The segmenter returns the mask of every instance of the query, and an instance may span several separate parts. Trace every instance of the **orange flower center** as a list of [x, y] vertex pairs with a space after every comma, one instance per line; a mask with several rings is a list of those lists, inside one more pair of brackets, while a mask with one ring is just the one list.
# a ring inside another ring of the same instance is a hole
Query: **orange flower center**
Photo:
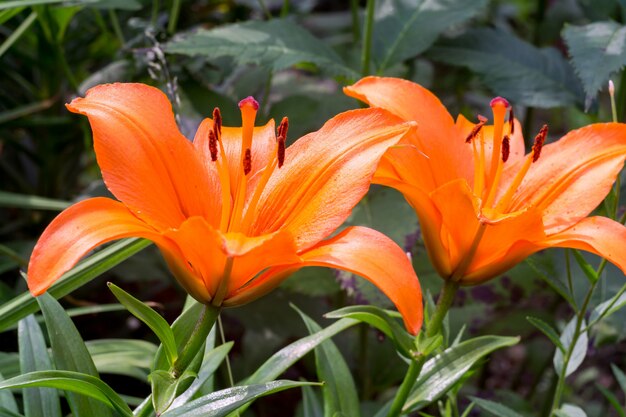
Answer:
[[[222, 117], [218, 107], [213, 111], [213, 128], [209, 133], [209, 148], [211, 159], [215, 162], [222, 190], [222, 211], [220, 223], [220, 230], [227, 232], [245, 232], [252, 222], [256, 207], [263, 191], [276, 167], [282, 167], [285, 157], [285, 144], [288, 127], [288, 118], [283, 118], [277, 130], [277, 134], [274, 155], [263, 170], [257, 174], [261, 175], [249, 200], [247, 209], [244, 215], [244, 208], [246, 201], [249, 179], [253, 163], [252, 144], [256, 115], [260, 104], [252, 97], [248, 97], [240, 101], [239, 106], [242, 117], [242, 136], [239, 166], [243, 175], [230, 175], [226, 153], [221, 138]], [[237, 184], [231, 184], [231, 180], [237, 178]]]

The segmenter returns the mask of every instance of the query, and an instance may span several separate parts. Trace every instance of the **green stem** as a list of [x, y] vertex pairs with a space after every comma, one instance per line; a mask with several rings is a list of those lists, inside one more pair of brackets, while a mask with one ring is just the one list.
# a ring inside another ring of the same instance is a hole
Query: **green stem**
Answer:
[[435, 311], [427, 326], [426, 335], [428, 337], [433, 337], [438, 333], [445, 318], [454, 300], [455, 295], [460, 286], [459, 282], [451, 280], [445, 280], [441, 293], [438, 299]]
[[151, 21], [151, 26], [156, 27], [158, 16], [159, 9], [160, 5], [159, 4], [159, 0], [153, 0], [152, 2]]
[[356, 44], [358, 44], [361, 35], [360, 33], [359, 10], [359, 0], [350, 0], [350, 5], [352, 25], [352, 30], [354, 42]]
[[284, 18], [288, 16], [289, 12], [289, 0], [284, 0], [281, 9], [280, 14], [280, 18]]
[[113, 29], [115, 34], [118, 38], [122, 46], [125, 44], [125, 41], [117, 15], [114, 9], [110, 9], [109, 11], [109, 15]]
[[181, 350], [178, 357], [172, 366], [170, 371], [174, 377], [179, 377], [187, 369], [189, 365], [203, 346], [210, 331], [219, 316], [220, 308], [212, 305], [205, 305], [188, 340]]
[[265, 3], [264, 0], [258, 0], [258, 2], [263, 13], [264, 13], [268, 20], [271, 20], [272, 18], [271, 12], [270, 12]]
[[366, 17], [363, 35], [362, 57], [361, 61], [362, 67], [361, 75], [366, 76], [370, 74], [370, 67], [371, 51], [372, 37], [374, 22], [374, 18], [375, 0], [368, 0], [366, 7]]
[[171, 35], [175, 32], [180, 11], [181, 4], [181, 0], [173, 0], [167, 29], [169, 34]]
[[[417, 379], [426, 360], [426, 355], [419, 354], [417, 357], [412, 359], [404, 379], [397, 392], [387, 417], [396, 417], [400, 415], [408, 397]], [[442, 290], [432, 317], [427, 324], [426, 337], [432, 337], [437, 335], [452, 303], [460, 285], [457, 281], [449, 280], [445, 280]]]

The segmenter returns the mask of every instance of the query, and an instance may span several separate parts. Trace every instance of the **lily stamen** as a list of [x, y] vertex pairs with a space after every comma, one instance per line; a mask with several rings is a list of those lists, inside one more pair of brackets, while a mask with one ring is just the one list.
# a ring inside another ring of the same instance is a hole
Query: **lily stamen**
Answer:
[[506, 163], [509, 157], [510, 153], [510, 139], [509, 135], [505, 135], [502, 141], [502, 163]]

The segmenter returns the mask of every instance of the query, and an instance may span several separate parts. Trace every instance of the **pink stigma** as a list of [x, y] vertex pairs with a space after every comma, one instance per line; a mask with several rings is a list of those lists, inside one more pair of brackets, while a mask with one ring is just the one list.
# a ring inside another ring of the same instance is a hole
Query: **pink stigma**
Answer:
[[245, 106], [252, 106], [255, 111], [259, 109], [259, 104], [252, 96], [248, 96], [240, 101], [238, 105], [240, 109], [244, 107]]
[[500, 105], [506, 107], [504, 108], [508, 108], [510, 106], [508, 101], [504, 98], [500, 97], [496, 97], [490, 101], [490, 106], [493, 107]]

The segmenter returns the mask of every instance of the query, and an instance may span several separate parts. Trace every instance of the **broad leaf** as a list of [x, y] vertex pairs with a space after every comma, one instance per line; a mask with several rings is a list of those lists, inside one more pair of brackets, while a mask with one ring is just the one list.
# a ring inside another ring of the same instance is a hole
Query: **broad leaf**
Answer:
[[484, 84], [496, 94], [507, 98], [515, 105], [520, 105], [547, 108], [583, 103], [582, 87], [572, 68], [559, 51], [553, 48], [540, 49], [507, 32], [500, 30], [482, 28], [468, 31], [458, 37], [441, 42], [431, 49], [429, 56], [434, 59], [447, 64], [466, 67], [479, 74]]
[[[60, 298], [85, 284], [151, 244], [149, 240], [139, 239], [125, 239], [111, 245], [86, 259], [74, 268], [63, 275], [47, 292], [55, 298]], [[0, 331], [4, 331], [14, 325], [21, 319], [40, 310], [36, 300], [29, 292], [25, 292], [0, 306]]]
[[327, 44], [316, 38], [303, 28], [288, 20], [274, 19], [269, 21], [250, 21], [243, 23], [225, 25], [209, 30], [199, 30], [180, 38], [174, 39], [165, 45], [165, 52], [196, 56], [201, 56], [211, 59], [226, 57], [233, 58], [238, 65], [254, 64], [277, 70], [284, 69], [300, 63], [310, 63], [316, 65], [319, 69], [332, 75], [339, 75], [357, 79], [358, 74], [343, 63], [341, 59]]
[[[49, 370], [53, 369], [52, 365], [42, 331], [34, 317], [31, 315], [20, 321], [18, 327], [18, 335], [20, 366], [22, 375], [29, 372]], [[23, 390], [23, 396], [24, 412], [27, 417], [61, 417], [61, 408], [58, 394], [56, 390], [47, 388], [29, 388]]]
[[598, 91], [606, 86], [611, 74], [619, 72], [626, 63], [626, 26], [610, 21], [592, 23], [584, 26], [575, 26], [567, 25], [561, 33], [567, 45], [571, 61], [578, 75], [582, 81], [587, 97], [594, 98]]
[[130, 376], [146, 382], [152, 365], [152, 362], [157, 350], [157, 346], [147, 341], [130, 339], [97, 339], [99, 340], [88, 341], [85, 343], [90, 354], [99, 373], [106, 373]]
[[481, 408], [491, 414], [498, 417], [524, 417], [523, 415], [518, 413], [510, 408], [502, 404], [493, 401], [485, 400], [480, 398], [474, 397], [470, 397], [473, 402]]
[[430, 47], [441, 33], [453, 26], [472, 18], [482, 10], [487, 4], [487, 0], [386, 0], [379, 3], [377, 8], [373, 42], [373, 53], [376, 60], [379, 64], [378, 71], [381, 75], [388, 68], [407, 59], [416, 56]]
[[[52, 371], [38, 371], [25, 374], [0, 382], [0, 389], [15, 388], [38, 387], [47, 387], [60, 389], [83, 396], [92, 398], [104, 404], [125, 417], [132, 417], [132, 412], [125, 402], [106, 384], [96, 377], [78, 372], [50, 370]], [[89, 417], [111, 415], [107, 408], [102, 408], [106, 413], [101, 414], [102, 411], [96, 411], [97, 414], [81, 414]], [[73, 414], [77, 416], [80, 414]]]
[[312, 387], [308, 386], [302, 386], [303, 406], [303, 417], [324, 417], [324, 412], [319, 400]]
[[[69, 317], [61, 306], [51, 295], [45, 293], [37, 298], [44, 317], [50, 342], [55, 367], [60, 370], [72, 371], [98, 378], [98, 374], [91, 357], [79, 333]], [[111, 416], [111, 412], [106, 406], [83, 395], [69, 392], [67, 398], [74, 417], [90, 417], [94, 416], [103, 417]]]
[[[324, 415], [328, 416], [339, 415], [344, 415], [359, 416], [359, 401], [354, 382], [350, 370], [345, 361], [341, 353], [332, 340], [327, 340], [315, 348], [316, 365], [318, 378], [324, 382], [322, 389], [324, 400]], [[308, 329], [312, 335], [322, 330], [318, 324], [305, 314], [296, 308]]]
[[518, 337], [483, 336], [468, 340], [446, 350], [426, 362], [419, 377], [406, 402], [405, 409], [413, 411], [431, 403], [444, 394], [458, 382], [475, 363], [490, 353], [500, 348], [514, 345], [520, 341]]
[[[576, 370], [582, 363], [586, 355], [588, 346], [588, 335], [586, 331], [580, 333], [574, 347], [566, 369], [565, 376], [568, 376]], [[564, 347], [568, 350], [572, 349], [572, 345], [577, 322], [577, 318], [575, 316], [566, 326], [561, 335], [560, 340]], [[554, 355], [553, 362], [555, 369], [558, 375], [562, 371], [564, 363], [564, 354], [559, 350], [557, 350]], [[581, 324], [581, 328], [585, 329], [586, 325], [584, 320]]]
[[191, 379], [195, 379], [195, 373], [186, 370], [183, 374], [178, 377], [174, 377], [170, 372], [163, 370], [156, 370], [149, 375], [151, 386], [153, 408], [158, 416], [159, 416], [168, 409], [173, 402], [182, 385], [183, 386]]
[[165, 412], [161, 417], [222, 417], [257, 398], [291, 388], [300, 387], [307, 385], [315, 385], [311, 383], [282, 380], [267, 382], [269, 383], [234, 387], [219, 391], [209, 394], [180, 407]]
[[177, 359], [177, 351], [176, 342], [172, 330], [166, 320], [154, 310], [145, 304], [112, 283], [108, 283], [107, 285], [119, 302], [125, 306], [131, 314], [144, 323], [154, 332], [163, 345], [170, 365]]

